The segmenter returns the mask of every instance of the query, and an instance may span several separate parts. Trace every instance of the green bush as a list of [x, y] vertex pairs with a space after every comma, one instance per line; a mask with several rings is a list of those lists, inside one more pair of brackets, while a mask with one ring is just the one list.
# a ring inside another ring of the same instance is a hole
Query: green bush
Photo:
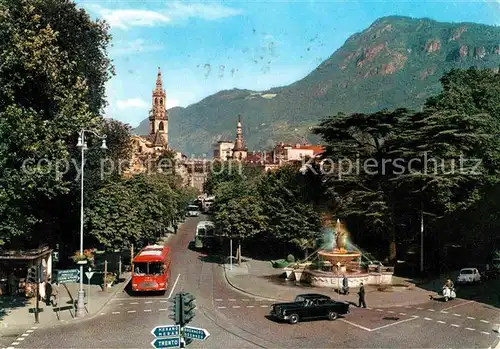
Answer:
[[295, 261], [295, 257], [291, 254], [290, 253], [287, 257], [287, 262], [290, 263], [294, 263]]
[[278, 259], [280, 260], [272, 261], [271, 262], [273, 267], [276, 268], [282, 268], [287, 267], [289, 263], [285, 260], [283, 259]]

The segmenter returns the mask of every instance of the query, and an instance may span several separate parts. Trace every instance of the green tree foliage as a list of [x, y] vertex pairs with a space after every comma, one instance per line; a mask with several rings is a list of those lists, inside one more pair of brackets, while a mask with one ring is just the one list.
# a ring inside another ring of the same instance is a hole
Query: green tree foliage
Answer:
[[[293, 241], [297, 242], [301, 239], [313, 241], [318, 238], [318, 234], [320, 230], [320, 221], [318, 213], [313, 205], [310, 194], [314, 184], [306, 179], [310, 179], [300, 172], [300, 165], [287, 165], [264, 176], [259, 184], [259, 190], [268, 220], [267, 233], [274, 238], [286, 241]], [[304, 245], [302, 240], [299, 245]]]
[[[111, 68], [105, 49], [110, 41], [106, 26], [102, 23], [93, 21], [81, 10], [77, 10], [74, 4], [60, 0], [43, 1], [39, 0], [9, 1], [1, 0], [0, 7], [0, 80], [2, 87], [0, 94], [0, 206], [0, 235], [3, 241], [8, 241], [17, 236], [37, 243], [47, 233], [37, 227], [51, 215], [39, 210], [47, 202], [67, 193], [70, 188], [70, 181], [55, 174], [55, 163], [66, 163], [70, 157], [67, 144], [75, 142], [78, 130], [84, 127], [99, 127], [102, 119], [94, 113], [104, 106], [104, 84], [108, 80]], [[27, 161], [31, 166], [26, 167]]]

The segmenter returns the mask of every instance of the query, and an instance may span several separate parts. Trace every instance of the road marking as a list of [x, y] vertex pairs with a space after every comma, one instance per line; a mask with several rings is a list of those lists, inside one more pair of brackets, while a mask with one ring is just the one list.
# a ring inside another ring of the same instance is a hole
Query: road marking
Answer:
[[120, 312], [112, 312], [112, 314], [120, 314]]
[[344, 319], [340, 319], [340, 321], [347, 323], [358, 328], [362, 329], [366, 331], [371, 332], [372, 330], [368, 328], [357, 324]]
[[20, 337], [15, 340], [17, 341], [22, 341], [26, 338]]
[[26, 333], [25, 333], [20, 336], [26, 337], [30, 335]]
[[489, 323], [489, 321], [483, 320], [479, 320], [484, 323]]
[[219, 306], [221, 307], [218, 307], [218, 309], [224, 309], [227, 307], [223, 306]]
[[435, 309], [428, 309], [428, 311], [435, 312]]
[[17, 342], [14, 342], [10, 345], [18, 345], [21, 343]]
[[384, 310], [378, 309], [374, 309], [377, 311], [382, 312]]
[[249, 299], [242, 299], [242, 301], [249, 301]]
[[410, 306], [405, 306], [404, 308], [410, 309], [412, 307]]
[[149, 309], [145, 309], [144, 312], [150, 312], [153, 310]]
[[468, 316], [467, 319], [475, 320], [476, 318]]
[[160, 300], [160, 303], [166, 303], [169, 301], [164, 300]]
[[447, 322], [439, 320], [436, 322], [443, 324], [445, 324]]
[[236, 301], [236, 299], [227, 299], [232, 302]]
[[27, 333], [31, 333], [35, 331], [31, 329], [26, 331]]
[[431, 321], [433, 319], [426, 317], [423, 319], [426, 320]]
[[449, 312], [441, 310], [441, 314], [442, 313], [448, 314]]
[[249, 308], [254, 308], [254, 306], [252, 305], [248, 306], [245, 307]]
[[135, 310], [129, 310], [128, 313], [134, 313], [137, 311]]
[[161, 311], [168, 311], [168, 309], [166, 308], [162, 308], [157, 310]]
[[168, 297], [168, 299], [171, 297], [175, 288], [180, 276], [180, 273], [179, 273], [175, 281], [170, 293]]
[[129, 304], [138, 304], [138, 302], [132, 302]]
[[488, 335], [490, 335], [490, 333], [489, 332], [481, 331], [480, 333]]
[[402, 323], [414, 320], [417, 318], [413, 317], [411, 318], [410, 318], [389, 324], [373, 329], [370, 331], [375, 331], [380, 329], [385, 328], [396, 325]]
[[393, 311], [388, 311], [388, 313], [396, 313]]
[[399, 314], [404, 316], [408, 314], [405, 313], [399, 313]]
[[452, 315], [459, 317], [462, 315], [455, 313]]
[[464, 328], [467, 330], [473, 331], [476, 329], [470, 328]]
[[465, 302], [446, 308], [442, 309], [444, 310], [447, 310], [458, 307], [464, 305], [474, 302], [473, 300]]
[[233, 308], [240, 308], [240, 306], [233, 306]]
[[33, 329], [34, 329], [34, 330], [38, 328], [39, 327], [34, 326], [30, 328]]
[[269, 306], [267, 305], [262, 305], [259, 307], [266, 308]]
[[105, 313], [101, 313], [100, 315], [105, 315]]
[[223, 301], [223, 299], [215, 299], [215, 301]]
[[154, 302], [150, 301], [147, 301], [143, 303], [147, 304], [151, 304]]
[[459, 328], [457, 327], [461, 327], [459, 325], [455, 324], [451, 324], [451, 326]]
[[416, 308], [419, 310], [423, 310], [425, 308], [419, 307]]
[[119, 305], [123, 305], [123, 303], [119, 303], [121, 304], [117, 304]]

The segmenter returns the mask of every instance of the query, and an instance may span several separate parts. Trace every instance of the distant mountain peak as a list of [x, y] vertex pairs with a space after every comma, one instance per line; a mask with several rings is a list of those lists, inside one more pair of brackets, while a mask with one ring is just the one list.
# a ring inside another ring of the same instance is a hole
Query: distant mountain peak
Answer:
[[[371, 112], [386, 108], [406, 107], [412, 109], [420, 108], [427, 98], [439, 92], [441, 88], [439, 80], [444, 72], [454, 68], [466, 68], [471, 66], [497, 68], [500, 64], [500, 27], [471, 23], [446, 23], [427, 18], [415, 18], [403, 16], [385, 16], [376, 20], [366, 29], [349, 37], [343, 45], [308, 75], [290, 85], [261, 91], [238, 89], [223, 90], [185, 108], [170, 111], [169, 133], [172, 146], [186, 153], [206, 153], [211, 151], [212, 143], [223, 136], [234, 135], [237, 115], [241, 114], [243, 118], [243, 134], [250, 150], [261, 150], [272, 146], [277, 142], [301, 142], [305, 136], [313, 143], [308, 130], [322, 119], [341, 111], [345, 113], [360, 112]], [[147, 121], [139, 126], [147, 130]]]

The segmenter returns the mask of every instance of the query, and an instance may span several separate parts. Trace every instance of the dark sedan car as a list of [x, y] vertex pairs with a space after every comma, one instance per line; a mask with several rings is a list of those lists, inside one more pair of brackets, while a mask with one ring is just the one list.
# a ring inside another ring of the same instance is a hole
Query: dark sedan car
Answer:
[[339, 315], [343, 315], [349, 313], [349, 302], [344, 302], [336, 301], [325, 295], [317, 294], [304, 294], [296, 296], [294, 302], [286, 303], [281, 303], [273, 304], [270, 315], [281, 320], [286, 320], [291, 324], [295, 324], [304, 319], [326, 318], [330, 320], [335, 320]]

